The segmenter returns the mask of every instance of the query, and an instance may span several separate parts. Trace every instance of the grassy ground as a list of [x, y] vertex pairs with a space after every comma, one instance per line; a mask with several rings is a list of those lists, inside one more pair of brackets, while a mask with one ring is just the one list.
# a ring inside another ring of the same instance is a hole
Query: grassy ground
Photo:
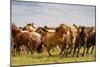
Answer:
[[[80, 55], [77, 59], [77, 57], [73, 57], [70, 55], [67, 57], [62, 57], [58, 55], [60, 51], [61, 50], [54, 50], [56, 51], [51, 51], [51, 52], [53, 56], [51, 57], [50, 57], [45, 53], [47, 52], [45, 52], [41, 54], [34, 53], [34, 55], [29, 55], [31, 54], [17, 56], [11, 58], [12, 60], [11, 59], [12, 65], [12, 66], [21, 65], [26, 65], [39, 64], [43, 64], [56, 63], [63, 63], [67, 62], [65, 63], [70, 62], [78, 62], [91, 61], [95, 61], [96, 59], [95, 49], [93, 52], [93, 55], [92, 53], [91, 55], [89, 50], [89, 54], [86, 55], [86, 53], [84, 57], [81, 57], [81, 52]], [[82, 53], [82, 50], [81, 51]]]

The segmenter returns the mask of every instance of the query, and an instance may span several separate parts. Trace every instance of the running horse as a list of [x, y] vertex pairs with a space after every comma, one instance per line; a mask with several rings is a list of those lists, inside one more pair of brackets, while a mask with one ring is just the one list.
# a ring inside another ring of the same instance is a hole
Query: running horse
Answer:
[[47, 52], [49, 56], [52, 56], [50, 52], [51, 49], [57, 46], [59, 46], [61, 50], [60, 55], [62, 53], [65, 48], [64, 34], [67, 33], [67, 29], [68, 29], [66, 24], [60, 24], [60, 26], [56, 28], [56, 31], [51, 33], [46, 34], [46, 35], [42, 40], [43, 47], [46, 52]]
[[[22, 45], [26, 46], [31, 51], [32, 54], [36, 50], [37, 52], [40, 52], [40, 49], [37, 48], [40, 47], [40, 43], [41, 41], [39, 39], [41, 39], [40, 35], [38, 33], [35, 32], [28, 32], [28, 31], [25, 31], [25, 32], [21, 31], [19, 28], [17, 28], [17, 26], [13, 24], [12, 23], [11, 32], [12, 32], [13, 41], [14, 41], [14, 49], [16, 49], [16, 51], [20, 54], [20, 48]], [[38, 41], [39, 40], [39, 41]], [[38, 42], [38, 43], [37, 43]]]

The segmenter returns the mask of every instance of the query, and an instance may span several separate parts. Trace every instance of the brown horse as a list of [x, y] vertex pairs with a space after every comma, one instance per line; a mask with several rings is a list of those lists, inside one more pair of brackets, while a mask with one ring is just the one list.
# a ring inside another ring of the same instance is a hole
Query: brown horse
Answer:
[[40, 40], [41, 38], [38, 33], [34, 32], [29, 32], [27, 31], [23, 32], [16, 27], [17, 26], [12, 25], [12, 35], [14, 39], [14, 46], [19, 53], [20, 51], [20, 46], [24, 45], [28, 47], [28, 48], [31, 52], [32, 54], [34, 49], [35, 50], [39, 52], [40, 51], [36, 49], [40, 46], [40, 42], [42, 42]]
[[39, 27], [38, 27], [35, 32], [39, 33], [40, 35], [41, 33], [42, 38], [45, 37], [48, 32], [45, 28]]
[[93, 29], [92, 27], [92, 30], [89, 32], [87, 42], [87, 47], [86, 45], [87, 49], [86, 53], [88, 53], [88, 52], [90, 48], [91, 47], [92, 47], [91, 54], [93, 52], [94, 48], [94, 47], [96, 44], [96, 33]]
[[73, 26], [77, 29], [77, 31], [76, 35], [77, 33], [74, 45], [74, 50], [73, 57], [75, 55], [76, 49], [78, 49], [77, 52], [77, 58], [79, 56], [80, 48], [83, 47], [84, 48], [83, 51], [82, 56], [84, 56], [85, 48], [86, 50], [87, 40], [87, 35], [85, 31], [85, 27], [83, 26], [78, 27], [74, 24]]
[[65, 39], [66, 49], [64, 50], [64, 54], [63, 55], [67, 56], [67, 54], [70, 54], [72, 52], [73, 48], [73, 43], [74, 37], [73, 32], [70, 27], [68, 27], [68, 31], [66, 35], [65, 34]]
[[46, 50], [50, 57], [51, 56], [52, 56], [50, 52], [50, 50], [58, 45], [61, 49], [61, 54], [63, 51], [63, 50], [65, 47], [64, 42], [65, 44], [64, 38], [64, 34], [67, 33], [67, 25], [63, 24], [60, 25], [60, 26], [56, 28], [56, 32], [50, 33], [47, 34], [42, 40], [44, 49]]

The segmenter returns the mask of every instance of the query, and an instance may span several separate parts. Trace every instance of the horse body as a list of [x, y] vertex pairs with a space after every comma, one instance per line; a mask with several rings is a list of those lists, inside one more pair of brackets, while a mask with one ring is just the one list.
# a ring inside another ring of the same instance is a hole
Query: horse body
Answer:
[[[27, 31], [23, 31], [17, 28], [18, 27], [13, 27], [12, 30], [12, 34], [14, 41], [14, 46], [19, 53], [20, 51], [20, 47], [23, 45], [27, 47], [31, 52], [32, 54], [33, 52], [33, 50], [37, 50], [38, 51], [37, 49], [41, 42], [41, 35], [33, 31], [30, 32], [26, 30]], [[22, 49], [22, 48], [21, 47], [21, 49]]]
[[61, 53], [63, 50], [64, 47], [65, 49], [64, 42], [65, 44], [64, 37], [64, 33], [66, 33], [67, 29], [67, 27], [63, 26], [65, 27], [61, 26], [57, 28], [56, 31], [57, 32], [49, 33], [42, 39], [43, 44], [49, 55], [50, 56], [51, 56], [50, 52], [51, 48], [53, 48], [57, 46], [58, 45], [61, 49]]
[[88, 36], [87, 43], [87, 47], [86, 45], [87, 49], [87, 53], [86, 51], [87, 54], [91, 46], [92, 48], [91, 52], [92, 54], [95, 44], [96, 46], [95, 40], [96, 42], [96, 32], [94, 32], [92, 31]]
[[[90, 47], [92, 47], [91, 53], [92, 53], [95, 45], [96, 36], [96, 32], [95, 32], [94, 28], [87, 28], [83, 26], [78, 27], [74, 25], [75, 29], [71, 29], [70, 26], [68, 29], [67, 25], [63, 24], [62, 24], [58, 27], [54, 29], [51, 29], [47, 28], [47, 29], [40, 27], [36, 28], [29, 24], [30, 25], [25, 26], [24, 31], [23, 28], [20, 28], [20, 29], [15, 26], [17, 25], [12, 25], [11, 32], [12, 30], [12, 36], [11, 40], [12, 40], [11, 45], [13, 48], [12, 47], [13, 52], [12, 50], [13, 54], [15, 49], [16, 51], [20, 52], [31, 51], [31, 53], [35, 53], [33, 52], [36, 51], [39, 53], [42, 52], [43, 48], [44, 48], [49, 55], [50, 56], [52, 56], [50, 52], [51, 49], [57, 47], [61, 49], [61, 53], [60, 51], [59, 55], [63, 55], [62, 54], [66, 56], [72, 52], [72, 50], [74, 50], [73, 55], [74, 56], [76, 52], [77, 54], [77, 58], [79, 55], [81, 47], [83, 47], [83, 51], [82, 56], [84, 56], [85, 49], [87, 48], [87, 54], [88, 52]], [[87, 32], [85, 31], [86, 29], [87, 31]], [[26, 49], [28, 50], [25, 50]]]
[[77, 58], [79, 56], [80, 48], [83, 47], [84, 48], [83, 51], [82, 56], [84, 56], [84, 54], [87, 42], [87, 36], [85, 31], [85, 27], [76, 27], [77, 30], [77, 34], [75, 38], [74, 49], [73, 57], [75, 55], [76, 49], [78, 49], [77, 52]]
[[69, 28], [69, 29], [66, 35], [65, 36], [65, 41], [66, 47], [65, 52], [64, 52], [67, 57], [67, 53], [71, 54], [70, 53], [72, 52], [73, 48], [73, 44], [74, 36], [72, 31], [70, 27]]

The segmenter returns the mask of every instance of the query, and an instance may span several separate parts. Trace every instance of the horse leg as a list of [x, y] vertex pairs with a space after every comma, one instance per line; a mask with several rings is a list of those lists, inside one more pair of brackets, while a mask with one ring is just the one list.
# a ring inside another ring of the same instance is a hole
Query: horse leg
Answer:
[[50, 49], [52, 48], [48, 48], [47, 51], [50, 57], [51, 56], [52, 56], [50, 52]]
[[30, 50], [26, 45], [26, 54], [29, 54], [29, 50]]
[[60, 51], [59, 55], [63, 55], [62, 54], [64, 50], [65, 49], [61, 49], [61, 53]]
[[77, 47], [74, 47], [73, 57], [74, 57], [76, 50]]
[[20, 46], [20, 55], [24, 54], [23, 53], [23, 46]]
[[20, 54], [19, 51], [20, 51], [20, 47], [18, 43], [17, 45], [16, 41], [13, 46], [13, 49], [14, 55], [17, 55], [18, 52], [18, 56]]
[[77, 55], [76, 57], [79, 57], [80, 47], [81, 46], [78, 46]]
[[85, 47], [87, 48], [86, 53], [87, 54], [88, 54], [90, 47], [89, 46]]
[[84, 56], [85, 48], [87, 47], [83, 46], [83, 51], [82, 56]]
[[53, 56], [50, 54], [50, 51], [51, 47], [47, 47], [46, 45], [43, 45], [43, 48], [46, 53], [48, 53], [49, 56]]
[[68, 53], [69, 54], [72, 52], [73, 48], [70, 44], [70, 49]]
[[91, 46], [91, 44], [87, 43], [86, 48], [87, 48], [86, 53], [87, 55]]
[[25, 45], [25, 49], [24, 52], [25, 50], [25, 55], [28, 54], [28, 50], [26, 46]]
[[33, 52], [33, 44], [30, 42], [29, 41], [26, 45], [29, 50], [32, 56]]
[[33, 54], [32, 47], [28, 47], [27, 45], [28, 52], [26, 52], [30, 54], [31, 52], [31, 56]]
[[65, 55], [63, 53], [65, 49], [64, 50], [65, 47], [64, 46], [60, 46], [61, 52], [60, 51], [59, 55]]
[[91, 53], [92, 55], [94, 48], [94, 44], [92, 47]]
[[60, 44], [59, 46], [61, 50], [59, 54], [60, 55], [62, 55], [64, 49], [63, 48]]
[[73, 48], [74, 47], [71, 47], [69, 52], [67, 53], [70, 54], [72, 52]]
[[11, 46], [11, 49], [12, 47], [11, 52], [14, 57], [16, 54], [16, 49], [15, 45]]
[[17, 55], [16, 54], [16, 48], [14, 48], [13, 51], [13, 56]]
[[64, 52], [65, 52], [65, 56], [67, 56], [69, 48], [66, 48]]
[[17, 46], [16, 49], [16, 54], [17, 52], [19, 56], [20, 54], [20, 46]]
[[26, 46], [24, 45], [22, 49], [23, 49], [23, 54], [26, 55], [27, 53]]
[[65, 52], [64, 50], [66, 57], [68, 53], [68, 51], [70, 48], [70, 46], [69, 46], [65, 48]]
[[34, 54], [33, 48], [32, 47], [30, 48], [31, 54], [31, 55]]

